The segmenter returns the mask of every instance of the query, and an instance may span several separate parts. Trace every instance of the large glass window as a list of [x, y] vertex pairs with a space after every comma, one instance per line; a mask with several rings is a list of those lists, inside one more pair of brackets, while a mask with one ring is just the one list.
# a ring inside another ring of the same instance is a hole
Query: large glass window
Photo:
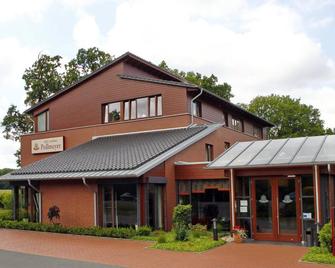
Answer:
[[105, 111], [104, 122], [107, 123], [112, 122], [119, 121], [121, 117], [121, 107], [120, 109], [121, 103], [119, 102], [114, 102], [116, 103], [112, 103], [105, 105]]
[[148, 117], [148, 98], [139, 98], [141, 99], [137, 99], [137, 118], [143, 118]]
[[48, 131], [49, 129], [49, 111], [44, 111], [46, 112], [40, 113], [37, 117], [37, 131]]
[[205, 145], [206, 147], [206, 161], [208, 161], [208, 162], [213, 160], [214, 154], [213, 149], [213, 145], [211, 144], [207, 144]]
[[243, 129], [243, 124], [242, 120], [234, 118], [232, 118], [232, 127], [234, 130], [241, 131], [242, 133]]
[[158, 96], [157, 99], [157, 116], [161, 116], [163, 114], [162, 109], [162, 96]]
[[150, 116], [156, 116], [156, 97], [151, 97], [150, 100]]
[[136, 105], [137, 107], [136, 103], [136, 100], [132, 100], [131, 103], [131, 119], [136, 119]]
[[124, 104], [124, 120], [129, 120], [130, 116], [129, 114], [130, 110], [130, 103], [129, 101], [125, 101]]
[[147, 221], [148, 225], [154, 228], [155, 229], [161, 229], [164, 227], [163, 224], [164, 209], [163, 206], [163, 187], [165, 186], [158, 184], [150, 184], [148, 185], [148, 189], [147, 212], [148, 210], [147, 217], [148, 217]]
[[263, 179], [265, 180], [255, 180], [256, 198], [256, 231], [259, 233], [272, 233], [272, 196], [271, 181], [267, 179]]
[[196, 101], [192, 103], [192, 112], [194, 116], [202, 117], [200, 116], [202, 116], [201, 113], [201, 103]]
[[314, 198], [313, 181], [313, 177], [311, 176], [303, 176], [301, 177], [302, 197], [302, 205], [303, 219], [308, 220], [314, 219]]

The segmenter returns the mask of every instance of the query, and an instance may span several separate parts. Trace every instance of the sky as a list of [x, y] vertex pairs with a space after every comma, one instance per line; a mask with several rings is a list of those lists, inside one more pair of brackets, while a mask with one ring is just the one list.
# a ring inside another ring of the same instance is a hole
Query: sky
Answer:
[[[25, 94], [22, 76], [24, 70], [32, 65], [40, 53], [63, 56], [63, 64], [74, 57], [78, 49], [96, 46], [116, 57], [128, 51], [157, 64], [164, 60], [172, 67], [187, 71], [196, 71], [206, 75], [215, 74], [221, 82], [230, 83], [235, 97], [231, 100], [236, 103], [247, 103], [254, 97], [273, 93], [289, 95], [296, 98], [301, 98], [302, 102], [318, 108], [327, 127], [335, 128], [335, 0], [272, 0], [268, 1], [254, 0], [171, 0], [165, 1], [153, 0], [0, 0], [0, 119], [4, 116], [10, 104], [16, 104], [23, 112]], [[0, 167], [16, 167], [14, 153], [20, 144], [0, 137]]]

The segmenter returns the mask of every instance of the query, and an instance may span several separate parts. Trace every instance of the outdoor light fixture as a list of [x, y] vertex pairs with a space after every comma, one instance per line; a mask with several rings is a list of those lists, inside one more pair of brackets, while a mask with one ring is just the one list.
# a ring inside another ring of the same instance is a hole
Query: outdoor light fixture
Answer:
[[266, 196], [265, 194], [262, 194], [259, 201], [260, 203], [265, 204], [269, 202], [269, 201]]
[[281, 201], [285, 204], [289, 204], [293, 202], [293, 201], [288, 193], [287, 195], [285, 195], [283, 200]]
[[295, 175], [289, 175], [286, 177], [291, 178], [295, 178], [297, 176]]

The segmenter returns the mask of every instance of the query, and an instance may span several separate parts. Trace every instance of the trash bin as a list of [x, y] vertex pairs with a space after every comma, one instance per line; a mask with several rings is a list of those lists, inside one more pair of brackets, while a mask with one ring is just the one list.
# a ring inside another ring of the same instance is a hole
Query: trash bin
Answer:
[[308, 229], [307, 227], [305, 232], [306, 246], [308, 247], [312, 247], [314, 243], [313, 242], [313, 234], [312, 229], [310, 226]]

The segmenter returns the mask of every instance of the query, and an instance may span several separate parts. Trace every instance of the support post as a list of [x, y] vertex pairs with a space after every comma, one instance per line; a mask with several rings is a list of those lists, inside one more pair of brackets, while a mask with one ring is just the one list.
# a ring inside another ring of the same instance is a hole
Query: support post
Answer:
[[14, 185], [12, 189], [13, 193], [13, 198], [12, 196], [13, 200], [12, 204], [13, 212], [13, 220], [18, 220], [19, 216], [19, 206], [18, 202], [19, 204], [18, 191], [18, 186], [16, 185]]
[[315, 198], [315, 211], [317, 234], [319, 231], [319, 230], [321, 222], [321, 207], [320, 188], [320, 171], [319, 166], [315, 165], [313, 167], [313, 179]]
[[334, 181], [333, 177], [331, 173], [331, 166], [329, 163], [327, 167], [328, 171], [328, 180], [329, 196], [329, 211], [331, 211], [335, 205], [334, 202]]
[[235, 223], [235, 192], [234, 173], [233, 169], [230, 169], [230, 194], [231, 212], [231, 226], [233, 229], [236, 224]]

